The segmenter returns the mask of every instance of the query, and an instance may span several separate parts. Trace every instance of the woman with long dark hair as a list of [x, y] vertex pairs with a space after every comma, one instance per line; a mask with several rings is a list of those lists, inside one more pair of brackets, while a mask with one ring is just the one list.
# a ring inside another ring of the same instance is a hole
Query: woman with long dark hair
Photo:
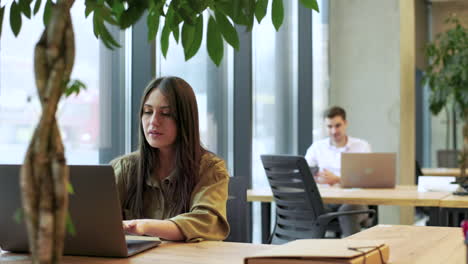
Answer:
[[223, 240], [229, 234], [229, 225], [226, 218], [226, 206], [229, 176], [223, 160], [203, 148], [200, 141], [197, 103], [193, 90], [189, 84], [179, 77], [163, 77], [151, 81], [144, 91], [139, 112], [140, 122], [138, 150], [110, 162], [114, 167], [124, 220], [123, 225], [126, 232], [130, 234], [156, 236], [164, 239], [192, 241], [211, 240]]

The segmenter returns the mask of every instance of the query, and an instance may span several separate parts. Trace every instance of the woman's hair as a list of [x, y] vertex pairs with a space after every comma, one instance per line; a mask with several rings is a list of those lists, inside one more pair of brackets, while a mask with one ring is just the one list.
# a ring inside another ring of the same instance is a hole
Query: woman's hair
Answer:
[[151, 177], [158, 166], [159, 158], [159, 149], [151, 147], [145, 137], [144, 131], [141, 122], [141, 118], [143, 114], [143, 106], [149, 94], [156, 89], [159, 89], [161, 93], [165, 96], [169, 104], [171, 110], [171, 114], [177, 126], [177, 134], [175, 142], [176, 155], [175, 160], [175, 165], [178, 170], [175, 181], [170, 190], [167, 197], [173, 199], [174, 212], [181, 213], [189, 211], [191, 195], [198, 177], [201, 156], [207, 151], [201, 145], [199, 132], [198, 109], [195, 95], [192, 88], [187, 82], [180, 78], [176, 77], [161, 77], [151, 81], [146, 88], [142, 96], [139, 114], [139, 147], [138, 151], [139, 155], [137, 172], [136, 176], [129, 177], [128, 192], [126, 200], [124, 203], [125, 208], [129, 209], [135, 217], [139, 218], [143, 217], [143, 194], [145, 190], [147, 177]]

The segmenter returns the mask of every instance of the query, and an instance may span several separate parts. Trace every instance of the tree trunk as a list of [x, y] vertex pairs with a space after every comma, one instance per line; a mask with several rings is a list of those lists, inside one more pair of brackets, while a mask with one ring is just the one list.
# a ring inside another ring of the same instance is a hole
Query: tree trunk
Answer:
[[74, 36], [70, 14], [70, 9], [74, 0], [57, 1], [52, 7], [51, 18], [35, 48], [34, 67], [37, 88], [42, 108], [42, 114], [29, 145], [21, 172], [20, 180], [22, 193], [22, 200], [26, 225], [28, 230], [29, 245], [33, 263], [47, 264], [52, 263], [59, 263], [63, 252], [63, 245], [65, 234], [66, 215], [68, 208], [68, 195], [67, 191], [68, 177], [68, 170], [64, 154], [64, 150], [58, 125], [55, 116], [58, 104], [69, 79], [74, 62]]

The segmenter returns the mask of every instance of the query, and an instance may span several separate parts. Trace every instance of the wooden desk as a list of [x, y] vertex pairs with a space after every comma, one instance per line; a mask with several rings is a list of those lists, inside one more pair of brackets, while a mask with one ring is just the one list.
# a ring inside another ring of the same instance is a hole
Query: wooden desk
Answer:
[[[323, 187], [319, 188], [320, 193], [325, 204], [352, 204], [375, 205], [415, 206], [438, 207], [441, 199], [451, 194], [448, 192], [417, 192], [417, 186], [398, 186], [393, 189], [347, 189], [332, 187]], [[251, 189], [247, 190], [247, 201], [252, 202], [258, 201], [260, 202], [269, 203], [273, 201], [272, 193], [270, 188], [265, 188], [263, 189]]]
[[[466, 263], [466, 247], [463, 242], [461, 228], [408, 226], [398, 226], [380, 225], [356, 234], [347, 238], [352, 240], [377, 239], [382, 240], [390, 246], [390, 263], [396, 264], [403, 263], [421, 264], [444, 263]], [[216, 264], [220, 263], [235, 264], [242, 264], [244, 257], [254, 254], [262, 250], [269, 249], [277, 246], [271, 245], [257, 245], [246, 243], [214, 242], [203, 242], [199, 243], [164, 243], [158, 247], [129, 258], [104, 258], [69, 256], [63, 258], [62, 264], [80, 263], [85, 264], [150, 264], [154, 263], [163, 264], [181, 263], [186, 264]], [[25, 255], [5, 253], [0, 255], [0, 264], [30, 264], [29, 256]]]
[[[421, 170], [423, 174], [423, 176], [452, 176], [459, 177], [460, 175], [460, 169], [458, 168], [422, 168]], [[468, 175], [468, 169], [466, 169], [466, 175]]]
[[440, 205], [440, 207], [451, 208], [468, 208], [468, 196], [462, 196], [450, 194], [441, 200]]
[[[440, 202], [443, 198], [448, 196], [452, 193], [446, 192], [418, 192], [417, 186], [398, 186], [393, 189], [346, 189], [334, 187], [318, 187], [324, 203], [329, 204], [351, 204], [374, 205], [418, 206], [429, 207], [430, 211], [429, 224], [436, 226], [440, 225], [440, 212], [439, 208]], [[247, 190], [247, 201], [252, 202], [261, 202], [261, 210], [262, 240], [265, 244], [270, 235], [271, 225], [271, 203], [273, 200], [272, 193], [270, 188], [254, 189]]]
[[468, 219], [468, 196], [464, 196], [456, 195], [451, 194], [440, 201], [440, 213], [439, 220], [441, 225], [448, 226], [460, 226], [461, 220]]
[[461, 228], [449, 227], [404, 226], [392, 225], [379, 225], [363, 231], [344, 239], [381, 239], [390, 246], [390, 254], [389, 263], [395, 264], [400, 263], [424, 264], [457, 263], [467, 263], [466, 256], [466, 246], [463, 239]]
[[[100, 258], [92, 257], [64, 256], [62, 263], [67, 264], [75, 263], [86, 264], [151, 264], [155, 263], [160, 264], [172, 264], [176, 263], [193, 264], [217, 264], [221, 263], [234, 264], [242, 264], [244, 257], [251, 255], [259, 251], [273, 247], [273, 245], [257, 245], [246, 243], [218, 242], [209, 241], [198, 243], [164, 243], [155, 248], [128, 258]], [[29, 257], [25, 255], [7, 253], [0, 255], [0, 263], [5, 264], [31, 264]]]

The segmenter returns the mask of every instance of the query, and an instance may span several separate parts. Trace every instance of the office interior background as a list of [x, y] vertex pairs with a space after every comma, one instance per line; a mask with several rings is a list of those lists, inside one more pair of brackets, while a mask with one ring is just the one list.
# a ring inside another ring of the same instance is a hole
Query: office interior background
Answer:
[[[137, 114], [142, 92], [147, 82], [155, 76], [174, 75], [186, 79], [195, 90], [198, 102], [202, 141], [207, 148], [225, 159], [232, 178], [233, 192], [244, 193], [246, 188], [268, 186], [260, 159], [260, 154], [293, 154], [304, 155], [307, 148], [313, 141], [325, 137], [322, 114], [328, 106], [339, 105], [347, 109], [350, 135], [368, 140], [375, 152], [398, 152], [398, 178], [400, 183], [414, 183], [414, 159], [423, 167], [437, 167], [437, 150], [459, 148], [462, 144], [461, 127], [447, 126], [452, 117], [448, 112], [432, 117], [428, 104], [429, 87], [422, 86], [421, 79], [426, 63], [423, 50], [425, 44], [447, 27], [443, 22], [453, 11], [468, 26], [468, 1], [431, 0], [336, 0], [319, 0], [320, 13], [304, 9], [297, 1], [285, 1], [285, 20], [280, 30], [276, 33], [268, 15], [251, 33], [238, 27], [242, 48], [237, 53], [227, 46], [221, 66], [217, 68], [209, 58], [204, 43], [196, 56], [189, 61], [185, 62], [181, 45], [172, 38], [166, 59], [161, 55], [158, 42], [148, 43], [144, 21], [124, 32], [112, 28], [113, 36], [117, 38], [122, 48], [110, 51], [94, 37], [91, 18], [85, 19], [83, 0], [77, 0], [73, 8], [76, 39], [76, 61], [72, 77], [83, 81], [88, 87], [78, 95], [62, 99], [57, 113], [65, 145], [68, 164], [105, 164], [115, 157], [135, 150], [137, 143]], [[4, 26], [0, 46], [0, 164], [21, 163], [40, 112], [33, 74], [33, 48], [39, 37], [42, 26], [42, 17], [24, 21], [21, 35], [15, 39], [10, 29]], [[241, 227], [248, 233], [244, 240], [259, 241], [259, 209], [256, 204], [243, 215]], [[379, 211], [379, 218], [384, 223], [405, 222], [403, 209], [389, 207]], [[9, 12], [4, 13], [7, 21]]]

